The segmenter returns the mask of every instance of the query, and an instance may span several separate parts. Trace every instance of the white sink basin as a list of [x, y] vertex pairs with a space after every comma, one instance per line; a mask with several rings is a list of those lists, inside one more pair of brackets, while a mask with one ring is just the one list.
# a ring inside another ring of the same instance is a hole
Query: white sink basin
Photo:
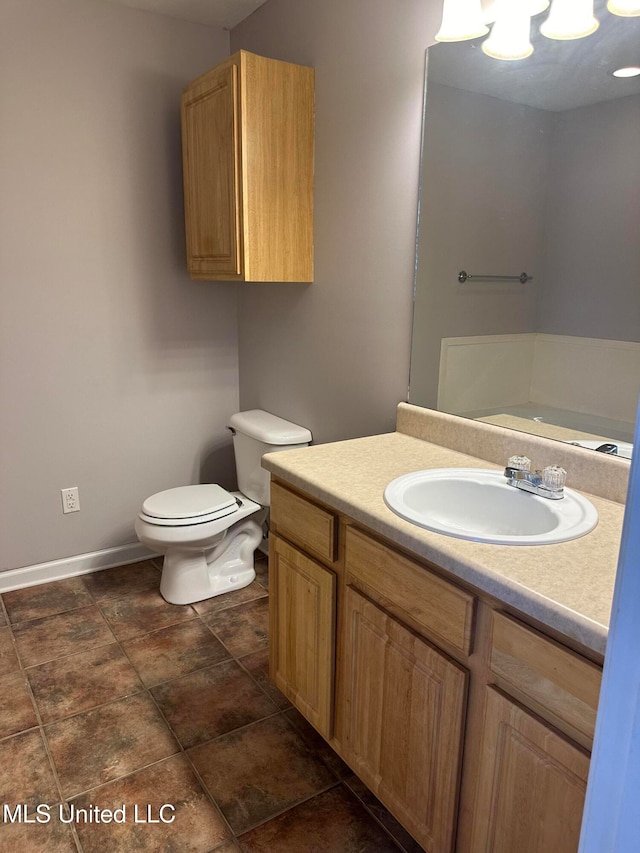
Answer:
[[452, 468], [448, 469], [431, 469], [409, 473], [392, 481], [385, 489], [384, 500], [388, 507], [399, 516], [423, 528], [454, 537], [495, 544], [526, 545], [553, 544], [577, 538], [590, 532], [597, 525], [598, 513], [594, 506], [580, 494], [565, 488], [563, 499], [553, 500], [528, 493], [509, 485], [502, 472], [493, 470]]

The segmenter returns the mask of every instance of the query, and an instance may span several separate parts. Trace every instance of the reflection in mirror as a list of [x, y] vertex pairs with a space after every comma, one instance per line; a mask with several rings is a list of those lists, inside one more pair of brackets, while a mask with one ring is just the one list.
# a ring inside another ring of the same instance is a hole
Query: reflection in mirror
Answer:
[[640, 379], [640, 78], [614, 78], [612, 72], [621, 66], [639, 64], [640, 19], [611, 16], [604, 1], [595, 3], [600, 29], [586, 39], [553, 42], [537, 33], [544, 14], [532, 19], [533, 56], [515, 63], [493, 59], [481, 52], [481, 40], [436, 45], [428, 50], [419, 232], [409, 402], [595, 448], [612, 443], [620, 456], [630, 456]]

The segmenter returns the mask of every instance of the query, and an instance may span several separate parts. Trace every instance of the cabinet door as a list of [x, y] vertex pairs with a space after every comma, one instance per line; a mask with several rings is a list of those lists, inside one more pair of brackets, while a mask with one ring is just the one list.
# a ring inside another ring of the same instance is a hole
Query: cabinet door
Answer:
[[474, 816], [472, 852], [478, 853], [573, 853], [578, 849], [581, 822], [589, 763], [589, 758], [584, 752], [492, 688], [487, 690], [480, 770]]
[[335, 575], [276, 536], [272, 536], [270, 559], [271, 675], [278, 687], [326, 739], [332, 738], [335, 659], [335, 644], [336, 580]]
[[453, 843], [466, 698], [467, 673], [350, 587], [346, 587], [343, 646], [344, 666], [344, 693], [343, 716], [345, 757], [355, 771], [425, 848], [430, 853], [450, 851]]
[[240, 254], [241, 250], [239, 185], [240, 177], [239, 120], [237, 66], [231, 65], [207, 75], [207, 85], [183, 96], [182, 110], [183, 158], [187, 252], [189, 272], [196, 276], [210, 273], [226, 274], [236, 278], [241, 272]]

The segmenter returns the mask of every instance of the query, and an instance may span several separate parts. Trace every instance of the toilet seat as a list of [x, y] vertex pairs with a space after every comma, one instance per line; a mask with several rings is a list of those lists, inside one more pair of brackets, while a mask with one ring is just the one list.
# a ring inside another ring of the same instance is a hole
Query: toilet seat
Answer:
[[173, 488], [155, 494], [145, 500], [139, 515], [140, 519], [150, 524], [167, 527], [180, 526], [189, 526], [208, 523], [238, 513], [240, 506], [238, 499], [216, 484], [205, 484]]

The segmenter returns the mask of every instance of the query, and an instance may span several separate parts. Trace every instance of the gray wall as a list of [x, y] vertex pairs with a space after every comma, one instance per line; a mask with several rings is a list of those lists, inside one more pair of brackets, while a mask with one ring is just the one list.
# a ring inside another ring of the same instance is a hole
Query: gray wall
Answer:
[[638, 151], [640, 124], [640, 96], [635, 95], [560, 113], [555, 118], [546, 223], [544, 272], [539, 311], [539, 332], [640, 342], [640, 242], [637, 235], [640, 218], [640, 157]]
[[[178, 103], [183, 85], [229, 54], [228, 33], [90, 0], [4, 0], [0, 41], [2, 104], [0, 223], [0, 400], [2, 407], [0, 454], [0, 568], [13, 568], [136, 541], [132, 524], [140, 501], [156, 490], [203, 479], [233, 486], [233, 459], [224, 421], [237, 408], [261, 407], [310, 427], [317, 442], [394, 429], [396, 403], [406, 398], [411, 332], [413, 274], [425, 51], [440, 23], [441, 0], [270, 0], [231, 34], [231, 46], [316, 67], [315, 283], [250, 285], [191, 283], [184, 270]], [[79, 485], [82, 511], [62, 516], [59, 490]]]
[[[0, 569], [13, 568], [136, 541], [132, 523], [142, 498], [162, 488], [196, 481], [202, 476], [232, 483], [232, 455], [224, 420], [238, 407], [237, 292], [234, 286], [193, 284], [185, 273], [180, 153], [179, 94], [187, 82], [228, 55], [228, 33], [113, 5], [83, 0], [3, 0], [0, 33], [0, 277], [1, 299], [0, 322]], [[60, 488], [79, 486], [81, 511], [68, 516], [61, 513]]]
[[[536, 305], [540, 276], [552, 114], [545, 111], [430, 82], [427, 93], [422, 182], [420, 242], [417, 273], [410, 402], [436, 407], [441, 337], [535, 332], [536, 328]], [[468, 282], [458, 285], [457, 276], [462, 269], [470, 274], [511, 275], [526, 271], [536, 279], [529, 283]]]
[[243, 49], [316, 67], [315, 253], [315, 283], [242, 286], [239, 317], [241, 407], [262, 407], [309, 427], [318, 442], [394, 430], [396, 404], [406, 398], [410, 350], [412, 295], [425, 50], [440, 24], [441, 0], [271, 0], [231, 32], [231, 50]]

